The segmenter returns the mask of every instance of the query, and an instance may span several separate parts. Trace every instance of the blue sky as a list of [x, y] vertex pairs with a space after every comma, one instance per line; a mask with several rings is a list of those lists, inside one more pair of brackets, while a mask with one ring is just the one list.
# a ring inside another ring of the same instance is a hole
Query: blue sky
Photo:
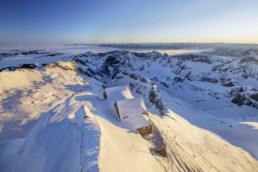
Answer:
[[63, 0], [0, 0], [0, 41], [40, 41], [63, 42], [86, 43], [112, 43], [153, 42], [224, 42], [247, 43], [258, 43], [258, 0], [127, 0], [73, 0], [69, 1]]

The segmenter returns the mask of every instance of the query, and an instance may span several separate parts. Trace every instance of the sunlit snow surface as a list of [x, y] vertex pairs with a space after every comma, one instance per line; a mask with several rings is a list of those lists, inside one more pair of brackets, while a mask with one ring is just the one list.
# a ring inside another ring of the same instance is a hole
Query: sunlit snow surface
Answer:
[[[98, 81], [89, 77], [80, 75], [73, 71], [65, 71], [58, 68], [43, 70], [19, 70], [12, 72], [0, 72], [0, 162], [0, 171], [62, 171], [66, 170], [85, 171], [90, 170], [113, 171], [115, 166], [118, 171], [164, 171], [164, 167], [169, 171], [197, 170], [201, 169], [207, 171], [249, 171], [258, 169], [258, 163], [247, 152], [257, 159], [258, 149], [257, 110], [246, 106], [240, 107], [230, 104], [222, 99], [218, 100], [209, 96], [203, 96], [199, 93], [193, 94], [192, 90], [186, 88], [182, 90], [178, 89], [170, 92], [160, 85], [161, 93], [168, 103], [168, 115], [163, 118], [156, 115], [149, 101], [145, 102], [147, 107], [154, 114], [150, 117], [160, 129], [163, 137], [167, 139], [169, 158], [165, 160], [150, 153], [151, 143], [143, 139], [133, 131], [129, 130], [124, 124], [118, 121], [112, 103], [101, 99], [103, 91], [102, 84]], [[41, 50], [51, 53], [62, 53], [62, 55], [48, 57], [46, 54], [10, 56], [0, 59], [0, 69], [21, 64], [31, 64], [36, 62], [48, 64], [59, 60], [68, 61], [72, 55], [81, 54], [89, 51], [95, 53], [119, 50], [114, 48], [105, 48], [94, 45], [71, 45], [50, 44], [46, 45], [15, 45], [11, 46], [0, 45], [0, 53], [16, 51]], [[160, 73], [166, 73], [167, 68], [163, 68], [158, 64], [152, 63], [154, 71], [150, 71], [152, 76], [163, 77]], [[184, 53], [197, 52], [202, 50], [154, 50], [171, 55]], [[208, 88], [219, 92], [228, 91], [208, 83], [204, 83], [199, 87]], [[199, 71], [205, 70], [206, 65], [194, 67], [194, 63], [189, 63], [195, 70], [197, 76]], [[130, 80], [125, 79], [120, 82], [110, 83], [110, 86], [129, 84]], [[204, 98], [208, 101], [193, 102], [193, 99]], [[257, 81], [248, 79], [249, 84], [255, 86]], [[153, 50], [129, 50], [131, 51], [144, 52]], [[72, 66], [69, 62], [61, 65]], [[86, 114], [90, 118], [83, 119]], [[133, 96], [139, 96], [135, 91]], [[142, 163], [141, 159], [148, 159]], [[224, 59], [230, 57], [218, 57]]]

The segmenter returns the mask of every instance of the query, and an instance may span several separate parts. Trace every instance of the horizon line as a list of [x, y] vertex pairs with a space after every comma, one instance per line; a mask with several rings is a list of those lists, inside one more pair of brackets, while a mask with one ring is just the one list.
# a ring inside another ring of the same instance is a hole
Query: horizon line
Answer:
[[247, 42], [105, 42], [101, 43], [87, 42], [74, 42], [60, 41], [54, 42], [56, 41], [20, 41], [16, 42], [10, 41], [11, 42], [8, 41], [4, 42], [0, 42], [0, 44], [32, 44], [36, 43], [43, 44], [77, 44], [100, 45], [118, 44], [125, 44], [123, 45], [130, 44], [249, 44], [258, 45], [258, 43], [250, 42], [251, 43]]

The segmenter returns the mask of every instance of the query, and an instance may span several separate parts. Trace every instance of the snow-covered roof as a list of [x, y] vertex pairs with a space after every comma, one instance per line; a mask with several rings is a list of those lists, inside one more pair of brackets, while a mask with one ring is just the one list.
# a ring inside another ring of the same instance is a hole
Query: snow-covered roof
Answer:
[[145, 115], [139, 114], [141, 115], [130, 116], [122, 121], [126, 126], [129, 129], [134, 130], [144, 127], [149, 126], [151, 125], [147, 116]]
[[142, 115], [143, 112], [147, 112], [147, 109], [144, 102], [142, 97], [137, 97], [139, 98], [128, 99], [117, 101], [116, 104], [117, 108], [119, 112], [120, 118], [122, 120], [127, 117], [129, 116]]
[[107, 98], [113, 100], [114, 102], [120, 100], [126, 99], [130, 99], [135, 98], [132, 95], [128, 85], [124, 85], [126, 86], [122, 86], [114, 87], [106, 88], [105, 91]]

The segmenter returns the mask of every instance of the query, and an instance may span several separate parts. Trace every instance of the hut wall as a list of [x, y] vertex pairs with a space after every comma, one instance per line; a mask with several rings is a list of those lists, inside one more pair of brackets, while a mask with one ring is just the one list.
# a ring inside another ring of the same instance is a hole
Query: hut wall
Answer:
[[121, 121], [120, 115], [119, 112], [117, 105], [117, 103], [114, 104], [117, 114], [117, 115], [120, 121]]
[[152, 125], [144, 127], [141, 128], [139, 128], [138, 127], [137, 132], [138, 130], [141, 135], [151, 134], [152, 132]]
[[105, 91], [103, 93], [103, 98], [106, 99], [107, 99], [107, 95]]
[[166, 157], [166, 146], [163, 146], [163, 147], [156, 149], [155, 152], [163, 156], [164, 157]]

